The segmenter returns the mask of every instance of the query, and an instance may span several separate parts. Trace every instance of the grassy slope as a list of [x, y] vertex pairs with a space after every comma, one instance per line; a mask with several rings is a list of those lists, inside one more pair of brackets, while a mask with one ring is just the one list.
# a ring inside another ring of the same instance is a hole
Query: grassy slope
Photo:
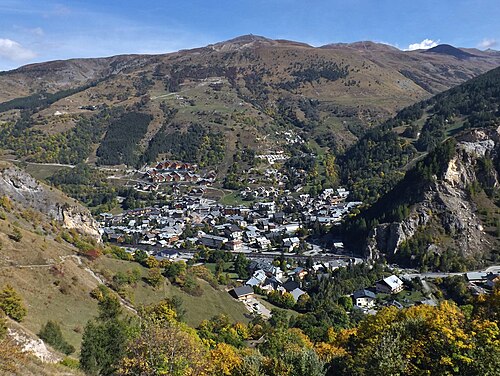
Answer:
[[[186, 320], [189, 325], [196, 326], [203, 320], [218, 314], [223, 313], [227, 315], [234, 321], [247, 322], [249, 320], [246, 316], [248, 313], [243, 304], [238, 302], [229, 295], [226, 291], [213, 289], [207, 282], [199, 280], [203, 290], [203, 295], [200, 297], [194, 297], [184, 292], [179, 288], [171, 284], [167, 281], [161, 288], [154, 289], [143, 281], [139, 282], [131, 290], [131, 298], [135, 305], [156, 303], [164, 298], [170, 298], [174, 296], [179, 296], [182, 298], [186, 311]], [[107, 257], [103, 257], [95, 262], [93, 269], [97, 270], [104, 274], [113, 274], [139, 268], [143, 277], [147, 274], [147, 269], [134, 262], [130, 262]]]
[[97, 314], [97, 303], [89, 296], [89, 292], [97, 286], [97, 281], [79, 265], [77, 260], [69, 255], [74, 255], [74, 249], [68, 245], [59, 243], [49, 238], [27, 230], [22, 230], [23, 236], [20, 242], [15, 242], [7, 236], [12, 233], [12, 221], [10, 217], [6, 220], [0, 220], [0, 238], [2, 245], [0, 252], [0, 286], [11, 284], [21, 295], [28, 309], [28, 313], [22, 324], [36, 334], [47, 320], [54, 320], [60, 323], [64, 335], [72, 345], [78, 348], [81, 340], [81, 333], [74, 331], [84, 327], [89, 318]]

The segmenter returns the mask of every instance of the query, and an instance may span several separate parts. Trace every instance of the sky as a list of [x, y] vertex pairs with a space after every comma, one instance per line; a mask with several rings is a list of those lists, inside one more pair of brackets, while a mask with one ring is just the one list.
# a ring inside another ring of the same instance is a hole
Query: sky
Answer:
[[500, 49], [500, 0], [236, 0], [89, 0], [79, 1], [27, 0], [0, 0], [0, 70], [9, 70], [28, 63], [80, 57], [98, 57], [132, 53], [156, 54], [203, 46], [247, 34], [259, 35], [274, 39], [288, 39], [319, 46], [330, 43], [370, 40], [390, 44], [403, 50], [432, 47], [441, 43], [464, 47]]

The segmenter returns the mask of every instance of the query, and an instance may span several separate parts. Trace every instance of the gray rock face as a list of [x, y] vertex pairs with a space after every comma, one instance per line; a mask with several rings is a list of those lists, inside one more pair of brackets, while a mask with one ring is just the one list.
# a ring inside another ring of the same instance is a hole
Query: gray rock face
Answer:
[[454, 239], [457, 249], [464, 255], [470, 255], [482, 252], [487, 245], [484, 240], [485, 234], [480, 220], [477, 216], [474, 203], [470, 201], [467, 189], [474, 182], [481, 182], [482, 186], [493, 187], [499, 187], [499, 176], [494, 168], [489, 171], [481, 171], [477, 167], [479, 158], [487, 157], [494, 159], [498, 157], [500, 146], [499, 130], [472, 130], [458, 140], [456, 156], [449, 163], [443, 176], [436, 177], [419, 202], [411, 208], [409, 217], [401, 222], [379, 224], [370, 234], [365, 252], [368, 258], [377, 259], [381, 254], [392, 255], [397, 253], [402, 243], [412, 238], [419, 228], [425, 227], [432, 220], [438, 222], [444, 230], [448, 234]]
[[13, 166], [9, 166], [0, 171], [0, 195], [6, 195], [14, 202], [23, 207], [30, 208], [46, 215], [50, 218], [62, 223], [63, 227], [76, 230], [92, 237], [98, 241], [100, 241], [99, 227], [89, 211], [74, 200], [70, 199], [61, 192], [45, 185], [36, 180], [26, 172]]

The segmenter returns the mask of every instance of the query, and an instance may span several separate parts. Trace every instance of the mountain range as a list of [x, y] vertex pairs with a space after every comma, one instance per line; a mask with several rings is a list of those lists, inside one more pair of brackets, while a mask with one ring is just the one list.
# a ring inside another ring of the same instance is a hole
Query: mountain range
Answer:
[[[361, 42], [313, 47], [304, 43], [247, 35], [200, 48], [161, 55], [128, 55], [94, 59], [76, 59], [27, 65], [0, 75], [0, 120], [6, 124], [0, 135], [4, 144], [16, 157], [31, 161], [75, 164], [84, 161], [101, 164], [139, 164], [156, 160], [161, 155], [180, 157], [164, 140], [168, 134], [190, 132], [193, 124], [201, 126], [197, 131], [211, 135], [223, 135], [223, 155], [211, 161], [205, 155], [194, 155], [191, 162], [219, 164], [223, 170], [229, 166], [238, 146], [258, 151], [282, 149], [281, 131], [292, 130], [315, 145], [340, 155], [371, 127], [381, 123], [404, 107], [425, 99], [500, 65], [499, 52], [457, 48], [447, 45], [440, 45], [429, 50], [405, 51], [380, 43]], [[143, 114], [141, 122], [130, 139], [117, 141], [121, 146], [120, 155], [110, 155], [106, 141], [107, 132], [128, 120], [120, 118], [125, 111]], [[85, 123], [90, 120], [94, 125], [89, 130]], [[30, 146], [22, 142], [24, 138], [32, 140]], [[76, 143], [81, 150], [74, 153]]]

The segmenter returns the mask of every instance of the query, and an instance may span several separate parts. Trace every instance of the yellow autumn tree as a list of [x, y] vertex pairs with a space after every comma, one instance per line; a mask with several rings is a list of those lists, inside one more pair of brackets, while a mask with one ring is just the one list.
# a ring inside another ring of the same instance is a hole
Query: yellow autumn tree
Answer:
[[241, 365], [242, 359], [238, 353], [238, 352], [233, 346], [223, 343], [218, 343], [215, 348], [210, 351], [210, 366], [211, 364], [210, 373], [214, 376], [230, 376], [234, 374], [235, 369]]

